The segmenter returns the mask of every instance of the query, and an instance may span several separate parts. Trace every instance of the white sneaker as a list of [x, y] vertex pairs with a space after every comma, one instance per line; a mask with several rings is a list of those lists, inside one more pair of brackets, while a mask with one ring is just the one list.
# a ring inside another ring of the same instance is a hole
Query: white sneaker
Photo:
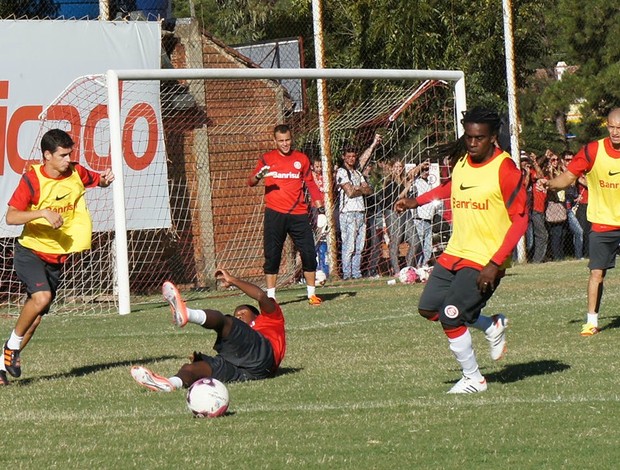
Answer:
[[502, 314], [492, 315], [493, 327], [489, 333], [485, 333], [486, 338], [490, 346], [490, 354], [492, 359], [496, 361], [502, 359], [507, 350], [506, 341], [506, 329], [508, 325], [508, 319]]
[[169, 380], [152, 372], [146, 368], [141, 366], [134, 366], [131, 370], [132, 377], [141, 385], [153, 391], [167, 392], [171, 392], [176, 389]]
[[446, 393], [451, 394], [466, 394], [482, 392], [487, 390], [487, 384], [486, 379], [483, 378], [481, 382], [476, 379], [473, 379], [469, 377], [464, 376]]

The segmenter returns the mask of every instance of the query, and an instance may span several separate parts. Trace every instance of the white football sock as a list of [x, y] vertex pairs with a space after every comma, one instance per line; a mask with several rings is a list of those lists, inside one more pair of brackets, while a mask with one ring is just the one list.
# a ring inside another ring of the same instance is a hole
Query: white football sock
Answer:
[[173, 376], [168, 378], [169, 382], [172, 384], [175, 389], [181, 389], [183, 386], [182, 380], [178, 377], [177, 376]]
[[310, 298], [315, 295], [316, 288], [313, 286], [307, 285], [307, 294], [308, 298]]
[[9, 349], [16, 350], [20, 350], [23, 338], [23, 336], [18, 336], [15, 332], [15, 330], [13, 330], [8, 341], [7, 342], [7, 346]]
[[493, 321], [491, 317], [483, 316], [484, 315], [479, 315], [478, 319], [473, 323], [467, 323], [467, 325], [476, 329], [482, 331], [486, 333], [492, 326], [493, 328]]
[[187, 308], [188, 317], [188, 321], [195, 324], [202, 325], [206, 322], [206, 318], [207, 318], [206, 314], [203, 310], [193, 309]]
[[464, 334], [456, 338], [448, 338], [450, 348], [461, 367], [464, 376], [482, 381], [483, 377], [480, 372], [473, 348], [469, 329]]
[[267, 291], [267, 296], [273, 299], [277, 298], [276, 297], [275, 294], [276, 290], [275, 286], [274, 288], [268, 288]]
[[598, 327], [598, 313], [590, 313], [590, 311], [587, 315], [587, 319], [586, 323], [589, 323], [596, 327]]

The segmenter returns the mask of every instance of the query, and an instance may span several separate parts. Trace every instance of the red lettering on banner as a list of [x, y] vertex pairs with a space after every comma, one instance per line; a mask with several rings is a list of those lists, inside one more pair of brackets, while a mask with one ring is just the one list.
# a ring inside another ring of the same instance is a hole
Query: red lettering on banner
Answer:
[[100, 104], [94, 107], [90, 113], [85, 124], [84, 139], [84, 157], [89, 166], [95, 171], [103, 171], [111, 166], [109, 155], [109, 147], [107, 155], [98, 155], [95, 148], [95, 134], [97, 123], [102, 120], [108, 118], [107, 111], [107, 105]]
[[[129, 111], [125, 120], [122, 124], [122, 147], [126, 164], [135, 171], [141, 171], [148, 167], [154, 160], [157, 152], [160, 133], [157, 116], [154, 108], [149, 103], [143, 102], [134, 105]], [[75, 142], [74, 156], [84, 155], [85, 162], [95, 171], [103, 171], [111, 166], [109, 148], [106, 155], [97, 155], [96, 132], [99, 122], [108, 118], [108, 107], [104, 104], [96, 105], [89, 113], [83, 126], [83, 117], [75, 106], [67, 104], [50, 105], [45, 115], [48, 121], [63, 121], [69, 124], [67, 131]], [[16, 174], [21, 174], [30, 157], [22, 158], [19, 153], [19, 135], [21, 126], [28, 121], [39, 121], [39, 116], [43, 109], [42, 105], [27, 105], [16, 108], [9, 116], [8, 106], [0, 106], [0, 176], [5, 174], [5, 158], [11, 168]], [[144, 119], [148, 129], [146, 146], [142, 155], [137, 155], [133, 145], [136, 126]], [[8, 100], [10, 81], [0, 79], [0, 100]], [[119, 87], [122, 95], [122, 81]]]
[[18, 108], [13, 114], [10, 119], [7, 130], [7, 140], [6, 145], [9, 165], [16, 174], [21, 174], [29, 158], [22, 158], [19, 154], [18, 142], [19, 134], [19, 130], [23, 123], [30, 121], [38, 121], [38, 117], [42, 110], [42, 106], [31, 105]]
[[[0, 175], [4, 175], [5, 147], [6, 149], [6, 129], [8, 110], [6, 106], [2, 106], [0, 109]], [[9, 90], [9, 82], [5, 80], [6, 81], [0, 81], [0, 99], [7, 99]]]
[[48, 108], [46, 115], [47, 119], [53, 121], [66, 121], [70, 123], [70, 129], [65, 129], [75, 143], [73, 150], [72, 158], [79, 158], [80, 153], [81, 117], [78, 109], [71, 105], [53, 105]]
[[[156, 154], [158, 141], [157, 122], [155, 110], [148, 103], [139, 103], [130, 109], [123, 127], [122, 144], [126, 163], [131, 168], [137, 171], [147, 168], [153, 160]], [[147, 121], [148, 129], [148, 141], [146, 149], [141, 157], [138, 157], [133, 150], [133, 132], [136, 122], [142, 118]]]

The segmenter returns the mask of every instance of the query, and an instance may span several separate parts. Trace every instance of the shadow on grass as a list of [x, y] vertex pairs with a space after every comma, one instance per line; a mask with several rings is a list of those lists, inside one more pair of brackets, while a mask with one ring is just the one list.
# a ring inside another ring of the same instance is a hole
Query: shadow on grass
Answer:
[[16, 385], [25, 386], [41, 381], [75, 377], [80, 377], [106, 370], [119, 367], [128, 367], [139, 364], [141, 365], [150, 364], [164, 360], [173, 359], [183, 359], [177, 356], [160, 356], [160, 357], [135, 360], [130, 360], [106, 363], [96, 364], [74, 368], [67, 372], [42, 376], [32, 377], [31, 378], [19, 379], [14, 382]]
[[600, 331], [611, 329], [613, 329], [620, 328], [620, 316], [617, 316], [612, 319], [610, 323], [604, 326], [600, 327]]
[[543, 360], [517, 364], [511, 364], [504, 367], [501, 371], [485, 374], [485, 378], [489, 382], [510, 383], [519, 381], [530, 377], [562, 372], [570, 368], [570, 365], [554, 360]]
[[[345, 297], [355, 297], [358, 293], [354, 291], [349, 291], [345, 292], [336, 292], [332, 293], [322, 292], [316, 294], [324, 301], [330, 301], [338, 298]], [[301, 303], [307, 302], [307, 297], [303, 296], [296, 299], [280, 302], [278, 302], [280, 306], [297, 303], [303, 302]]]
[[278, 369], [278, 370], [273, 377], [273, 378], [286, 375], [297, 373], [303, 370], [303, 368], [282, 367]]
[[[612, 329], [620, 328], [620, 316], [607, 316], [599, 315], [599, 326], [600, 331]], [[582, 325], [584, 323], [584, 319], [582, 317], [581, 319], [577, 319], [569, 321], [569, 323], [574, 324], [578, 324]], [[611, 319], [610, 323], [601, 327], [600, 323], [607, 319]]]

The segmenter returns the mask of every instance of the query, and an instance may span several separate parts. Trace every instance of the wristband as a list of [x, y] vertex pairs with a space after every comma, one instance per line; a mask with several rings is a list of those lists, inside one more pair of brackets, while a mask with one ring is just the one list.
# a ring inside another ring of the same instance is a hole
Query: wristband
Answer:
[[321, 214], [325, 214], [325, 208], [323, 207], [319, 207], [318, 209], [318, 213]]

